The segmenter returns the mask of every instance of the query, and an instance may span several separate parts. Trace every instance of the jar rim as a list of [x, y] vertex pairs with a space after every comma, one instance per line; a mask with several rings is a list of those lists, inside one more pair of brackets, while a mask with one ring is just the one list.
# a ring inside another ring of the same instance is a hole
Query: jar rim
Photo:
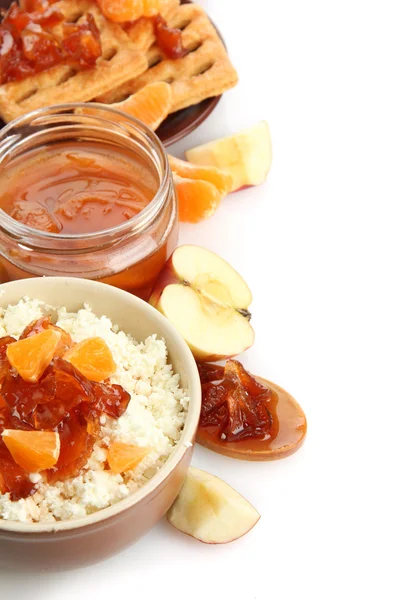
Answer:
[[112, 227], [92, 232], [66, 234], [43, 231], [24, 224], [14, 219], [0, 208], [1, 221], [0, 226], [3, 229], [7, 228], [8, 233], [23, 237], [35, 237], [36, 240], [60, 242], [65, 241], [101, 241], [99, 238], [127, 233], [139, 233], [154, 219], [167, 201], [171, 175], [168, 158], [164, 146], [156, 134], [146, 125], [134, 117], [120, 110], [113, 108], [106, 104], [94, 102], [88, 103], [68, 103], [53, 105], [35, 110], [18, 117], [6, 125], [0, 132], [0, 167], [2, 162], [4, 149], [7, 153], [14, 144], [4, 144], [13, 128], [26, 124], [33, 126], [41, 123], [39, 119], [53, 115], [60, 117], [79, 116], [107, 124], [107, 120], [94, 114], [74, 113], [78, 109], [87, 108], [108, 114], [123, 117], [124, 121], [108, 121], [114, 128], [118, 128], [122, 131], [130, 132], [124, 125], [128, 125], [141, 134], [148, 143], [150, 148], [155, 151], [159, 160], [162, 173], [160, 184], [152, 200], [137, 214], [130, 219]]

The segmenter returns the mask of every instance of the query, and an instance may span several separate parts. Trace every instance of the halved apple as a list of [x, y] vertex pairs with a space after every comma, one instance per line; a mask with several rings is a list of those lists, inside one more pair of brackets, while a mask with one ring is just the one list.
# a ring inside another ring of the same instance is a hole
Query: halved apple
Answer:
[[167, 521], [182, 532], [189, 535], [202, 542], [212, 544], [228, 543], [241, 537], [253, 528], [260, 518], [260, 514], [248, 501], [224, 481], [204, 471], [190, 467], [184, 483], [177, 498], [167, 514]]
[[251, 292], [242, 278], [226, 261], [216, 254], [204, 248], [193, 245], [184, 245], [177, 248], [165, 265], [156, 282], [149, 302], [163, 314], [180, 332], [190, 347], [196, 359], [200, 361], [218, 360], [237, 355], [251, 346], [254, 341], [254, 332], [249, 322], [250, 314], [247, 309], [252, 300]]
[[220, 169], [232, 177], [232, 191], [238, 190], [244, 187], [261, 184], [267, 178], [272, 162], [272, 144], [268, 125], [266, 121], [263, 121], [248, 129], [229, 137], [219, 139], [191, 149], [185, 152], [188, 161], [197, 165], [210, 165]]

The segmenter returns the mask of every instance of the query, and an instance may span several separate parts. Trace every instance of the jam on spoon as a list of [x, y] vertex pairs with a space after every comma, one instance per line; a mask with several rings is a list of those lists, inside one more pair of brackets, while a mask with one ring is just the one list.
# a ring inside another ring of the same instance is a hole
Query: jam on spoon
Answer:
[[246, 371], [241, 363], [235, 360], [228, 360], [224, 367], [210, 363], [203, 363], [198, 365], [202, 388], [202, 406], [199, 426], [197, 434], [197, 442], [213, 451], [236, 458], [247, 460], [273, 460], [290, 455], [300, 447], [305, 438], [307, 425], [305, 416], [300, 406], [287, 392], [277, 385], [258, 377], [254, 377]]

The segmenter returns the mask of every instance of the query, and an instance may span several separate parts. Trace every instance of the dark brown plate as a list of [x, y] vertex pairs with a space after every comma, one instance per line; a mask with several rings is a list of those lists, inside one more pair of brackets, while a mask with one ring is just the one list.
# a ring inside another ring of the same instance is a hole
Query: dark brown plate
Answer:
[[[157, 130], [156, 133], [165, 146], [171, 145], [180, 140], [202, 124], [215, 108], [222, 96], [208, 98], [200, 103], [186, 108], [171, 114], [167, 118], [160, 126]], [[0, 0], [0, 8], [7, 8], [11, 4], [10, 0]], [[191, 0], [181, 0], [181, 4], [186, 4], [191, 3]], [[0, 128], [5, 124], [0, 118]], [[216, 29], [223, 42], [223, 38], [217, 28]]]
[[222, 96], [212, 98], [208, 98], [200, 103], [186, 108], [171, 114], [167, 118], [160, 126], [157, 130], [156, 133], [166, 147], [178, 141], [190, 133], [200, 125], [210, 114], [214, 109]]

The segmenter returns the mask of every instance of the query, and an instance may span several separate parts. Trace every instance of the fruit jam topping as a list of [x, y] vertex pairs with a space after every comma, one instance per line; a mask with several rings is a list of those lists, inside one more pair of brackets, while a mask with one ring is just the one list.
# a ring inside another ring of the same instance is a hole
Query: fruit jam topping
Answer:
[[53, 28], [64, 20], [63, 14], [47, 0], [27, 0], [21, 9], [14, 1], [6, 13], [0, 26], [0, 84], [24, 79], [34, 74], [51, 68], [59, 64], [69, 64], [80, 69], [93, 67], [101, 54], [100, 34], [92, 15], [88, 14], [85, 21], [75, 24], [64, 23], [61, 30], [57, 31]]
[[[131, 397], [121, 386], [90, 380], [81, 373], [77, 362], [73, 365], [61, 357], [63, 352], [74, 345], [70, 335], [52, 324], [47, 316], [30, 324], [21, 335], [20, 340], [39, 338], [41, 333], [50, 329], [62, 332], [53, 356], [49, 357], [49, 364], [38, 381], [34, 382], [24, 380], [20, 373], [26, 373], [26, 361], [32, 361], [32, 355], [19, 357], [19, 363], [11, 366], [8, 357], [10, 344], [19, 344], [11, 336], [0, 338], [0, 494], [9, 492], [12, 500], [24, 498], [36, 492], [36, 487], [30, 482], [29, 474], [14, 459], [1, 435], [5, 429], [32, 431], [53, 431], [58, 433], [60, 441], [60, 453], [55, 466], [42, 472], [49, 483], [76, 476], [85, 465], [99, 436], [100, 428], [100, 418], [104, 414], [117, 420], [125, 411]], [[86, 356], [81, 358], [86, 367], [90, 358]], [[99, 359], [98, 354], [93, 354], [93, 363]]]
[[168, 27], [166, 20], [160, 15], [153, 18], [155, 37], [156, 35], [157, 44], [164, 54], [171, 59], [176, 59], [184, 57], [189, 52], [183, 47], [182, 34], [180, 29]]
[[[17, 341], [13, 337], [9, 336], [4, 337], [0, 338], [0, 387], [2, 381], [9, 370], [9, 363], [6, 355], [7, 347], [10, 343]], [[0, 410], [2, 406], [2, 399], [0, 394]]]
[[235, 360], [228, 360], [224, 367], [208, 363], [198, 364], [202, 388], [202, 404], [200, 420], [200, 428], [211, 427], [218, 430], [219, 439], [223, 442], [231, 442], [249, 439], [265, 439], [270, 433], [274, 425], [272, 415], [275, 402], [275, 395], [271, 390], [257, 382], [255, 378], [246, 371], [241, 363]]
[[85, 21], [79, 24], [73, 23], [65, 23], [63, 29], [64, 37], [62, 44], [66, 56], [67, 62], [82, 69], [94, 67], [97, 60], [102, 54], [100, 38], [100, 33], [92, 15], [89, 12]]

